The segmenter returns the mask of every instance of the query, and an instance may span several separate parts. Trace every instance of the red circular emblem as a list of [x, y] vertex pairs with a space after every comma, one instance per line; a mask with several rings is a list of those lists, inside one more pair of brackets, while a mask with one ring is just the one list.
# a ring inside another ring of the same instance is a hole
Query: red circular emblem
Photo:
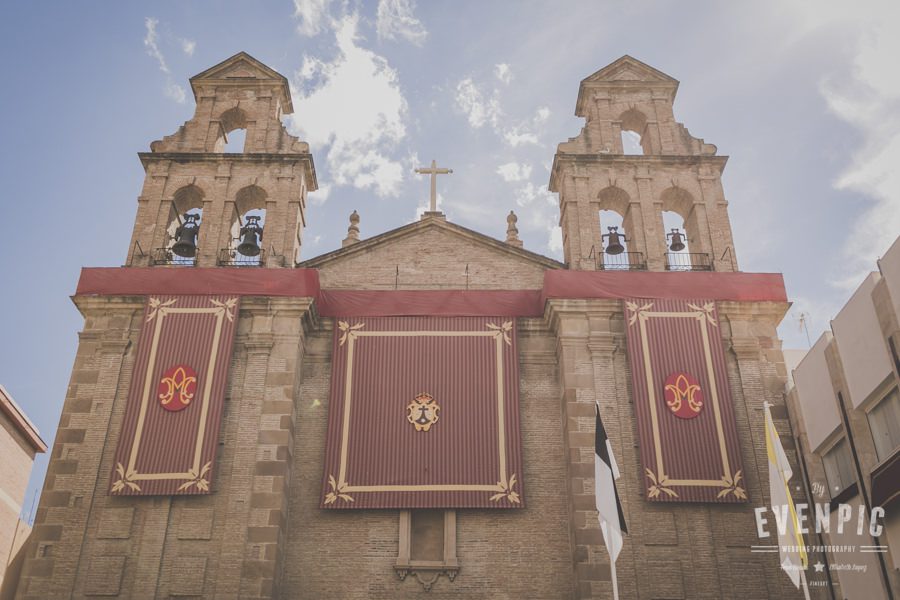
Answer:
[[703, 393], [698, 381], [690, 374], [683, 372], [677, 372], [669, 375], [666, 379], [664, 385], [664, 396], [666, 404], [675, 416], [684, 419], [691, 419], [697, 417], [704, 404]]
[[163, 374], [157, 389], [158, 398], [162, 407], [169, 411], [175, 412], [185, 409], [192, 401], [196, 392], [197, 380], [197, 374], [190, 366], [181, 364], [170, 367]]

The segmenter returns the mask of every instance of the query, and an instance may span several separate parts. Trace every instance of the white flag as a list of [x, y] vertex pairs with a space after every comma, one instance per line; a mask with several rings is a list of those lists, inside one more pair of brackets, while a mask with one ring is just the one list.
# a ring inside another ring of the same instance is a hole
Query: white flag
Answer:
[[783, 531], [779, 526], [778, 533], [779, 554], [781, 565], [796, 587], [800, 588], [802, 572], [807, 568], [807, 556], [794, 505], [790, 493], [788, 483], [792, 476], [792, 471], [772, 419], [769, 404], [764, 405], [771, 503], [773, 511], [778, 511], [785, 516], [786, 525]]
[[615, 481], [620, 475], [612, 450], [600, 417], [598, 404], [596, 410], [595, 437], [595, 498], [601, 530], [610, 559], [612, 582], [614, 593], [614, 598], [618, 598], [615, 563], [623, 545], [623, 535], [627, 530], [621, 505], [617, 491]]

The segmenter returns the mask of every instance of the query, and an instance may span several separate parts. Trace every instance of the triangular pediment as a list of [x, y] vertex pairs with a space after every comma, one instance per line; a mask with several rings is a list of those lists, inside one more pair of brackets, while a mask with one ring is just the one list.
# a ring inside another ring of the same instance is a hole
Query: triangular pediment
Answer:
[[650, 83], [667, 83], [677, 85], [678, 81], [664, 73], [630, 56], [625, 55], [584, 79], [582, 83], [596, 83], [630, 81]]
[[288, 80], [281, 74], [245, 52], [242, 51], [189, 79], [196, 98], [197, 92], [197, 86], [205, 84], [230, 85], [257, 85], [274, 84], [280, 88], [285, 100], [285, 114], [290, 114], [292, 110]]
[[575, 114], [579, 116], [585, 116], [585, 102], [595, 94], [603, 90], [638, 89], [648, 89], [653, 90], [654, 94], [663, 93], [672, 101], [677, 91], [679, 83], [676, 79], [630, 56], [625, 55], [582, 80], [579, 89]]
[[192, 82], [197, 81], [236, 78], [243, 78], [266, 79], [280, 81], [287, 80], [284, 76], [248, 54], [242, 51], [191, 78]]
[[299, 267], [319, 269], [323, 288], [390, 289], [397, 283], [405, 289], [464, 288], [468, 285], [477, 289], [528, 289], [541, 287], [544, 270], [566, 268], [563, 264], [553, 259], [506, 243], [440, 218], [427, 218], [302, 262]]

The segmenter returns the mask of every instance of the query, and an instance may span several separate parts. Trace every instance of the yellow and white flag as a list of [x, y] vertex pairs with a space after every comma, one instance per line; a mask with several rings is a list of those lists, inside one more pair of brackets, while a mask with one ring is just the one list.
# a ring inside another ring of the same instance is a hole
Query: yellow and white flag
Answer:
[[769, 402], [764, 404], [771, 506], [773, 511], [782, 518], [776, 517], [778, 533], [779, 554], [782, 568], [788, 575], [795, 586], [799, 588], [802, 582], [806, 593], [805, 571], [808, 563], [803, 539], [788, 484], [793, 474], [772, 419]]

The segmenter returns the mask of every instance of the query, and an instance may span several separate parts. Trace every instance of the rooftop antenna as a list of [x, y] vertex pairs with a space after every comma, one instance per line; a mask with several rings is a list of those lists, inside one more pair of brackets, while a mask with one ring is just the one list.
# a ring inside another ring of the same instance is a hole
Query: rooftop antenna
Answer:
[[27, 523], [28, 521], [29, 526], [33, 525], [34, 521], [34, 506], [36, 502], [37, 492], [38, 494], [38, 489], [36, 488], [33, 493], [33, 496], [31, 506], [29, 513]]
[[811, 348], [811, 341], [807, 322], [809, 318], [809, 314], [805, 312], [801, 312], [798, 317], [799, 327], [800, 331], [805, 331], [806, 336], [808, 344], [808, 348]]

